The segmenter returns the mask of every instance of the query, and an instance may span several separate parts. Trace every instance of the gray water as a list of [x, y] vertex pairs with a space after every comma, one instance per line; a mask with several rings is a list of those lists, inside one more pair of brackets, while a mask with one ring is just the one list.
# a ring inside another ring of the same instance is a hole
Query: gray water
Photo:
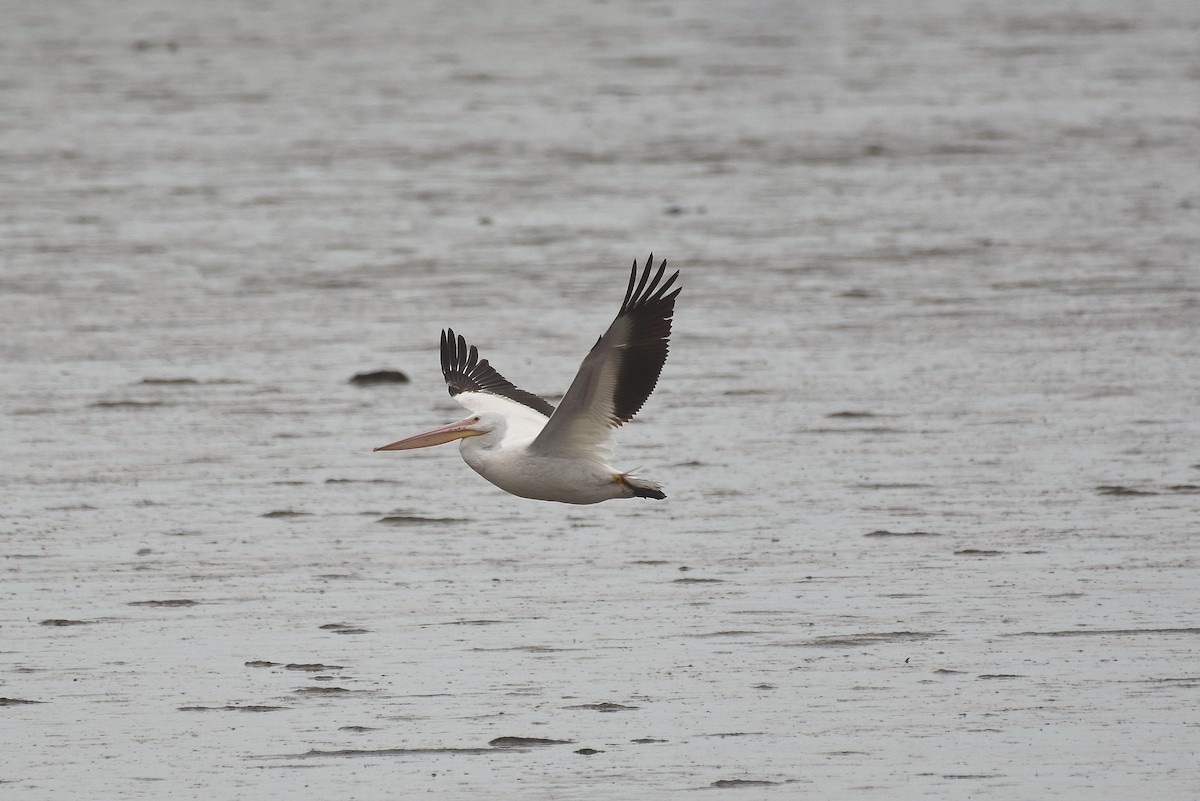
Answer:
[[[2, 455], [0, 466], [0, 795], [6, 798], [666, 798], [733, 794], [740, 798], [1194, 798], [1200, 791], [1200, 579], [1196, 543], [1200, 528], [1200, 8], [1194, 3], [859, 3], [836, 10], [791, 3], [169, 3], [4, 3], [0, 40], [0, 311]], [[619, 436], [618, 462], [663, 482], [670, 499], [572, 507], [510, 498], [469, 471], [452, 447], [373, 455], [370, 448], [462, 415], [440, 382], [437, 332], [452, 324], [516, 384], [554, 399], [619, 305], [629, 264], [652, 251], [683, 272], [672, 353], [655, 396]], [[408, 373], [406, 385], [355, 387], [351, 375], [385, 367]]]

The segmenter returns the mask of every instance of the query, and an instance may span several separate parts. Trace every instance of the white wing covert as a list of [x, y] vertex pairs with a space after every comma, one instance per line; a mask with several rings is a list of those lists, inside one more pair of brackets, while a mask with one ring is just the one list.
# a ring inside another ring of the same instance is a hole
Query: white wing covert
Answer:
[[678, 270], [663, 282], [667, 262], [662, 261], [651, 279], [653, 260], [653, 254], [646, 261], [639, 280], [636, 260], [633, 265], [624, 301], [617, 316], [583, 361], [571, 385], [542, 431], [530, 446], [530, 450], [545, 455], [573, 456], [584, 450], [607, 458], [610, 451], [609, 441], [612, 430], [628, 421], [640, 410], [655, 387], [668, 354], [674, 305], [681, 288], [670, 291], [679, 274]]

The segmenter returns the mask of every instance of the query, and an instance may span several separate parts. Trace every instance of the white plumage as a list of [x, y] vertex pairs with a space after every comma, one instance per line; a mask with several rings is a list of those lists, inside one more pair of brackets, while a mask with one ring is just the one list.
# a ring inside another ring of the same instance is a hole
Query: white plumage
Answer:
[[628, 497], [666, 498], [657, 483], [611, 467], [613, 429], [634, 417], [655, 387], [667, 355], [675, 299], [681, 289], [670, 290], [679, 275], [677, 271], [664, 281], [665, 260], [652, 276], [653, 256], [649, 257], [639, 277], [635, 261], [621, 311], [584, 360], [557, 410], [542, 398], [515, 387], [479, 356], [476, 348], [449, 329], [441, 334], [442, 369], [451, 396], [473, 414], [465, 419], [393, 442], [374, 450], [405, 450], [460, 440], [460, 453], [468, 465], [490, 482], [512, 494], [533, 499], [583, 504]]

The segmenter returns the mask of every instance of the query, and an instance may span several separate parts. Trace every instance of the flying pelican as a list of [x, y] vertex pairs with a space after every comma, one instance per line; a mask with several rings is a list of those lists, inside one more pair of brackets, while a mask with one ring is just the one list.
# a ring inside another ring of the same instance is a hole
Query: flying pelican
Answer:
[[651, 279], [653, 254], [647, 260], [639, 278], [635, 259], [622, 307], [612, 323], [589, 352], [557, 409], [545, 400], [510, 383], [450, 328], [441, 334], [441, 365], [450, 396], [472, 413], [469, 417], [378, 447], [374, 451], [396, 451], [432, 446], [458, 439], [463, 460], [481, 476], [507, 492], [526, 498], [586, 505], [612, 499], [638, 497], [665, 499], [660, 484], [608, 466], [612, 456], [611, 431], [631, 419], [641, 408], [656, 385], [667, 356], [675, 300], [681, 288], [669, 291], [679, 275], [678, 271], [662, 282], [667, 262], [662, 261]]

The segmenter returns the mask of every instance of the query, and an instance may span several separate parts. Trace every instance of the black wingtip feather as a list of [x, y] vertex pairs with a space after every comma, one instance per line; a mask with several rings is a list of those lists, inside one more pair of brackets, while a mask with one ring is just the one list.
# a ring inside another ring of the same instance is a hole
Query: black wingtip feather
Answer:
[[679, 286], [670, 291], [680, 274], [676, 271], [663, 281], [667, 260], [662, 260], [651, 279], [654, 263], [652, 253], [644, 265], [638, 280], [635, 260], [624, 302], [616, 319], [627, 318], [632, 328], [622, 351], [620, 378], [614, 404], [613, 423], [619, 425], [631, 419], [641, 408], [655, 387], [668, 354], [675, 300], [681, 290]]
[[625, 295], [620, 309], [623, 313], [628, 306], [630, 300], [633, 295], [634, 287], [637, 275], [637, 269], [638, 267], [636, 259], [634, 259], [631, 269], [630, 277]]

